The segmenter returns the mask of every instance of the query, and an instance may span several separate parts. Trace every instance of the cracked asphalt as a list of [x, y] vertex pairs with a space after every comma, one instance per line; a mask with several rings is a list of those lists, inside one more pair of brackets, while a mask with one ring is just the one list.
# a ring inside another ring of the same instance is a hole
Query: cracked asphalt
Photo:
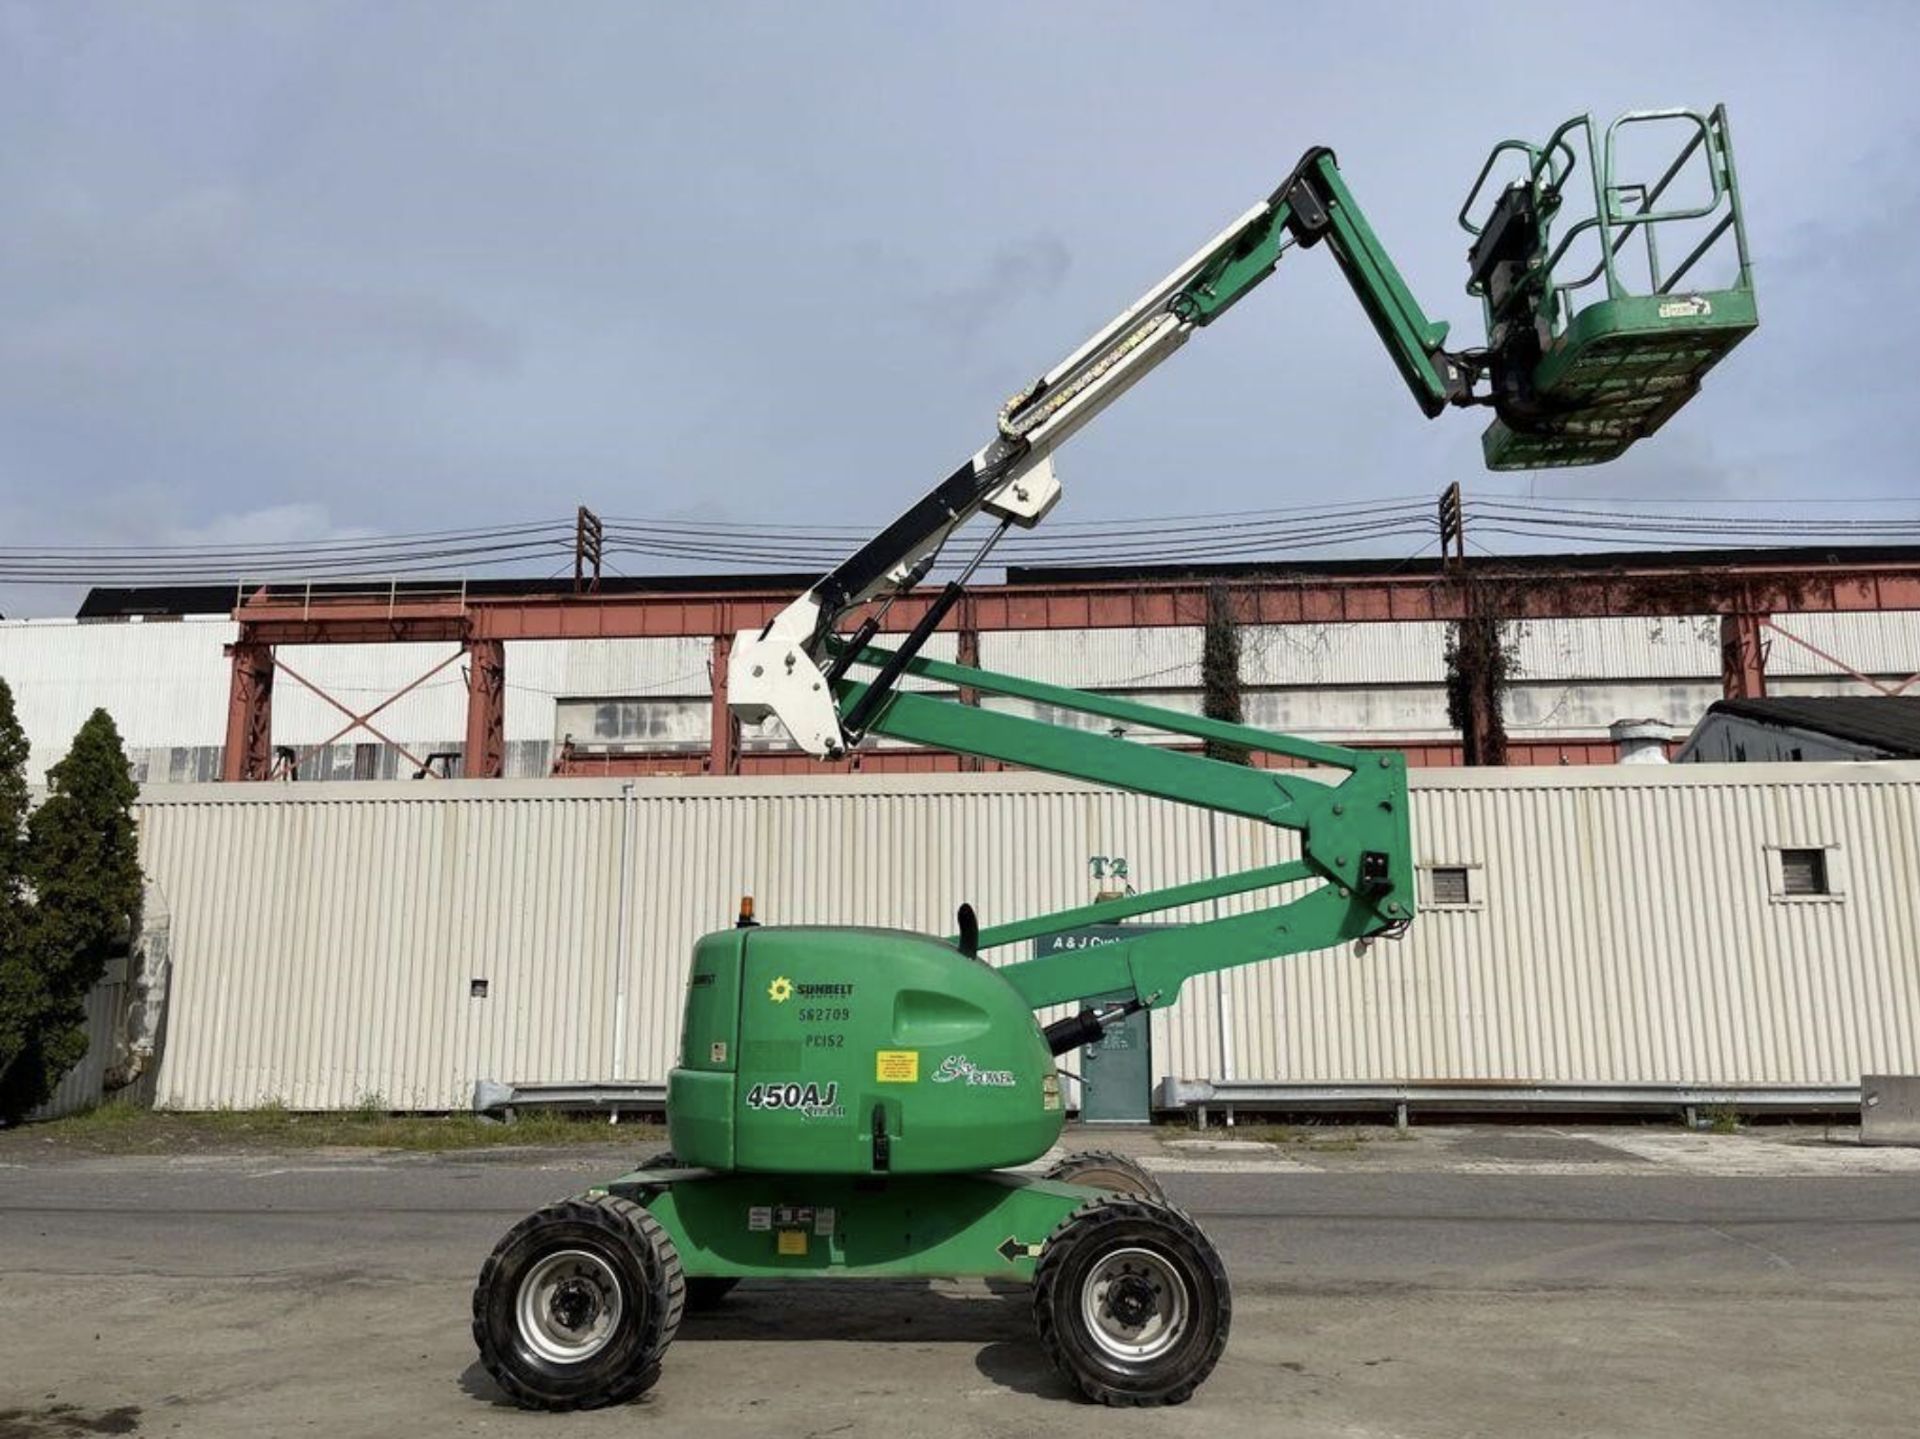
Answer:
[[571, 1151], [429, 1157], [340, 1154], [50, 1158], [0, 1166], [0, 1439], [75, 1439], [88, 1435], [497, 1435], [852, 1436], [1349, 1436], [1879, 1436], [1914, 1432], [1920, 1397], [1911, 1337], [1920, 1330], [1920, 1179], [1908, 1165], [1802, 1156], [1759, 1163], [1728, 1149], [1631, 1136], [1618, 1164], [1614, 1141], [1516, 1130], [1457, 1131], [1315, 1164], [1160, 1144], [1154, 1168], [1220, 1246], [1235, 1286], [1234, 1336], [1219, 1370], [1184, 1408], [1106, 1412], [1071, 1399], [1035, 1346], [1024, 1290], [975, 1283], [745, 1284], [715, 1313], [690, 1316], [650, 1397], [621, 1409], [560, 1417], [509, 1408], [474, 1361], [466, 1320], [472, 1276], [499, 1233], [527, 1211], [617, 1170], [626, 1154]]

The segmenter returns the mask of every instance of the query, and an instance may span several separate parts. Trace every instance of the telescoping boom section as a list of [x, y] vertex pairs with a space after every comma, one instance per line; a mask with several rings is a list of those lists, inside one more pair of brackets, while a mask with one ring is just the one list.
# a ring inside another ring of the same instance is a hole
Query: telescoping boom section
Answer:
[[[1496, 145], [1459, 215], [1472, 237], [1467, 291], [1482, 302], [1488, 341], [1482, 348], [1448, 349], [1449, 327], [1424, 312], [1353, 197], [1331, 149], [1310, 148], [1284, 181], [1110, 322], [1003, 405], [985, 445], [760, 630], [740, 634], [730, 657], [729, 703], [749, 723], [776, 716], [800, 748], [819, 757], [838, 757], [866, 733], [892, 684], [963, 593], [963, 585], [1009, 528], [1039, 525], [1062, 496], [1051, 458], [1060, 445], [1266, 279], [1289, 250], [1323, 248], [1336, 262], [1420, 411], [1432, 418], [1452, 407], [1485, 406], [1496, 413], [1483, 441], [1487, 463], [1495, 469], [1583, 464], [1609, 460], [1658, 429], [1698, 390], [1702, 375], [1757, 325], [1740, 201], [1725, 110], [1633, 112], [1601, 131], [1588, 116], [1574, 117], [1538, 146], [1511, 140]], [[851, 708], [837, 708], [835, 684], [881, 628], [887, 603], [923, 582], [956, 532], [981, 513], [997, 522]], [[1631, 161], [1629, 137], [1679, 135], [1673, 159], [1643, 176]], [[862, 606], [872, 607], [834, 659], [826, 652], [843, 621]], [[1483, 202], [1502, 166], [1518, 175]], [[1711, 289], [1681, 289], [1712, 274]]]

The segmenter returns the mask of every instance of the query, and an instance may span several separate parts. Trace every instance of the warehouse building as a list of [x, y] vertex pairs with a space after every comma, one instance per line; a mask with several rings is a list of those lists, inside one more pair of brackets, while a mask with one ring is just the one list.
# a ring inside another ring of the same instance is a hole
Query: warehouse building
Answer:
[[[1249, 723], [1320, 740], [1403, 748], [1416, 766], [1461, 763], [1464, 739], [1447, 716], [1447, 642], [1468, 595], [1505, 594], [1502, 627], [1512, 658], [1504, 699], [1511, 764], [1610, 763], [1622, 756], [1614, 725], [1633, 721], [1636, 748], [1664, 733], [1669, 751], [1718, 700], [1875, 694], [1920, 672], [1920, 548], [1804, 553], [1773, 551], [1510, 558], [1463, 575], [1432, 561], [1383, 568], [1371, 561], [1185, 572], [1011, 569], [1004, 585], [978, 585], [927, 655], [1196, 712], [1202, 703], [1201, 654], [1210, 609], [1223, 595], [1239, 642], [1242, 711]], [[0, 674], [13, 688], [41, 772], [96, 704], [115, 714], [142, 780], [167, 783], [295, 775], [304, 780], [408, 778], [418, 773], [504, 776], [817, 773], [826, 769], [792, 750], [777, 729], [743, 731], [725, 716], [725, 660], [734, 630], [761, 622], [810, 579], [763, 575], [617, 582], [589, 595], [505, 581], [350, 592], [335, 587], [96, 591], [75, 620], [0, 621]], [[868, 773], [964, 768], [959, 758], [884, 743], [850, 762]], [[893, 624], [911, 624], [913, 597], [896, 606]]]
[[[0, 622], [0, 659], [42, 772], [95, 705], [115, 715], [143, 784], [141, 830], [154, 934], [94, 997], [95, 1047], [58, 1102], [83, 1104], [126, 1075], [163, 1105], [466, 1108], [479, 1085], [569, 1085], [646, 1102], [671, 1064], [689, 946], [753, 892], [766, 920], [891, 925], [944, 934], [963, 900], [990, 922], [1085, 903], [1117, 873], [1146, 890], [1290, 858], [1288, 836], [1208, 813], [898, 745], [822, 765], [728, 719], [725, 663], [734, 630], [760, 624], [806, 581], [764, 577], [628, 583], [585, 594], [506, 584], [384, 591], [98, 592], [76, 619]], [[1242, 1101], [1442, 1092], [1549, 1102], [1845, 1102], [1864, 1073], [1920, 1066], [1920, 764], [1619, 764], [1665, 757], [1694, 725], [1749, 718], [1740, 705], [1845, 704], [1911, 687], [1920, 668], [1920, 550], [1555, 558], [1459, 572], [1415, 563], [1174, 574], [1010, 571], [1005, 585], [977, 585], [929, 655], [1193, 711], [1202, 706], [1201, 654], [1209, 626], [1229, 623], [1239, 644], [1239, 699], [1249, 722], [1318, 740], [1403, 748], [1411, 758], [1422, 917], [1403, 941], [1304, 956], [1195, 981], [1176, 1008], [1155, 1012], [1126, 1104]], [[1490, 605], [1512, 662], [1503, 700], [1513, 766], [1458, 770], [1466, 739], [1448, 720], [1449, 634]]]

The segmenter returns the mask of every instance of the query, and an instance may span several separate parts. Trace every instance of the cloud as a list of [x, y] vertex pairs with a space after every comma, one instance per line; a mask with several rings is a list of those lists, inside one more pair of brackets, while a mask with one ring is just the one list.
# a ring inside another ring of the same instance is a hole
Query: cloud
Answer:
[[[1125, 24], [993, 0], [932, 19], [919, 8], [768, 7], [749, 24], [723, 9], [578, 2], [556, 26], [525, 7], [478, 5], [455, 27], [432, 5], [168, 4], [97, 23], [82, 7], [0, 1], [0, 178], [10, 205], [0, 248], [0, 540], [17, 545], [314, 538], [566, 513], [583, 500], [610, 514], [668, 515], [711, 497], [726, 513], [795, 522], [880, 524], [983, 437], [1006, 390], [1063, 353], [1273, 180], [1308, 137], [1336, 146], [1373, 225], [1432, 314], [1464, 320], [1459, 240], [1447, 223], [1487, 137], [1547, 132], [1566, 106], [1727, 100], [1736, 125], [1764, 321], [1666, 431], [1614, 467], [1537, 478], [1534, 493], [1709, 498], [1856, 492], [1909, 493], [1913, 435], [1900, 346], [1920, 293], [1910, 235], [1920, 184], [1902, 162], [1920, 125], [1920, 88], [1907, 82], [1909, 20], [1895, 7], [1717, 8], [1715, 47], [1649, 48], [1634, 36], [1659, 13], [1601, 34], [1543, 17], [1539, 38], [1564, 64], [1487, 69], [1503, 21], [1250, 7], [1231, 47], [1176, 6], [1130, 8]], [[1085, 435], [1065, 458], [1076, 521], [1423, 492], [1477, 468], [1480, 415], [1420, 422], [1325, 249], [1288, 262], [1264, 292]], [[1289, 52], [1359, 56], [1348, 66], [1297, 67], [1275, 88], [1272, 56]], [[1007, 60], [1010, 33], [1048, 59], [1044, 84]], [[47, 614], [64, 601], [17, 590], [0, 607]], [[1799, 203], [1817, 173], [1840, 207]], [[1511, 492], [1527, 478], [1479, 475], [1474, 485]], [[1837, 135], [1865, 137], [1833, 168]]]
[[935, 294], [920, 306], [930, 328], [958, 352], [970, 352], [986, 324], [1002, 319], [1016, 303], [1048, 297], [1060, 289], [1071, 270], [1071, 254], [1064, 242], [1056, 236], [1044, 234], [998, 245], [976, 277]]
[[314, 541], [366, 539], [378, 536], [381, 531], [360, 525], [334, 525], [327, 506], [310, 502], [295, 502], [217, 515], [199, 524], [167, 526], [159, 538], [163, 545], [215, 547], [265, 545]]
[[1684, 412], [1653, 437], [1636, 443], [1622, 457], [1603, 466], [1545, 470], [1532, 477], [1531, 493], [1543, 498], [1603, 493], [1616, 499], [1717, 499], [1755, 497], [1759, 475], [1748, 465], [1723, 459], [1709, 436], [1686, 426]]

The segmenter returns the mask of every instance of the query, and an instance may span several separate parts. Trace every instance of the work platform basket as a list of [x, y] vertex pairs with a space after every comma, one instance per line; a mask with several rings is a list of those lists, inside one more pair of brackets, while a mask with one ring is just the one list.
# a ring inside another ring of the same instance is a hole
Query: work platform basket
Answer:
[[[1600, 130], [1591, 115], [1574, 116], [1539, 146], [1508, 139], [1493, 147], [1458, 217], [1472, 238], [1468, 292], [1483, 301], [1500, 415], [1482, 435], [1486, 464], [1499, 470], [1574, 466], [1608, 461], [1657, 430], [1698, 391], [1703, 375], [1757, 325], [1751, 266], [1725, 108], [1705, 114], [1684, 108], [1629, 112]], [[1516, 174], [1477, 221], [1473, 212], [1497, 169]]]

